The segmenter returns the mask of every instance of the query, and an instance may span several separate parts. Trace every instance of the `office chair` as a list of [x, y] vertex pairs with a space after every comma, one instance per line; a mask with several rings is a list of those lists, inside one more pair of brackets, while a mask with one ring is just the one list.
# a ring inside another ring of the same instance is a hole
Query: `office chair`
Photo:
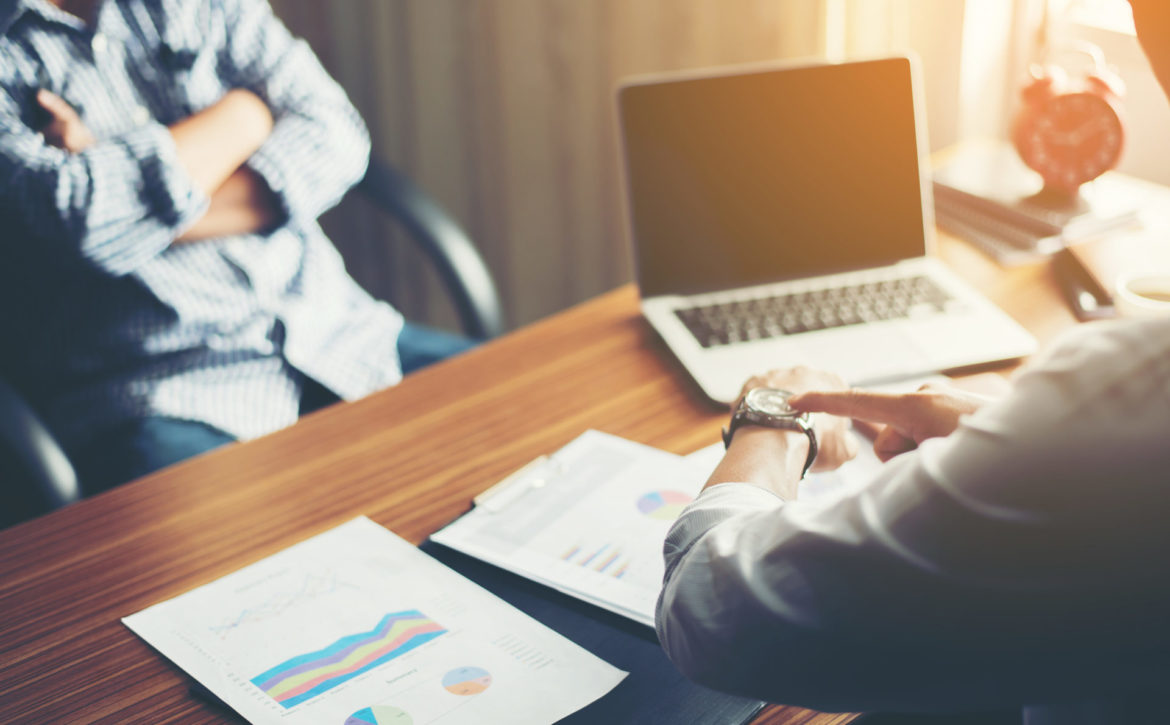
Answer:
[[399, 171], [372, 158], [367, 173], [357, 188], [377, 206], [401, 224], [435, 266], [447, 291], [451, 296], [465, 334], [475, 339], [486, 340], [499, 336], [504, 331], [505, 321], [501, 303], [493, 277], [476, 248], [462, 228], [421, 189]]
[[[356, 188], [376, 206], [400, 224], [436, 268], [446, 290], [451, 297], [465, 335], [480, 340], [492, 339], [503, 332], [505, 324], [501, 301], [490, 271], [464, 230], [420, 188], [399, 171], [372, 157], [366, 175]], [[0, 512], [0, 527], [58, 508], [78, 500], [81, 496], [77, 475], [63, 450], [32, 408], [9, 383], [0, 378], [0, 452], [7, 452], [0, 459], [0, 485], [10, 490], [0, 492], [6, 498], [23, 506], [23, 511]]]

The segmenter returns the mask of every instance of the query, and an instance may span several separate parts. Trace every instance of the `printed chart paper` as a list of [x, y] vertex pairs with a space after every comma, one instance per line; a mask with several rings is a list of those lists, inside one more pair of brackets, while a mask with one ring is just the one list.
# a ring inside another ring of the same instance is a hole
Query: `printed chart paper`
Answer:
[[333, 725], [415, 725], [471, 723], [551, 723], [607, 694], [626, 675], [449, 569], [369, 519], [359, 518], [197, 589], [123, 619], [127, 626], [253, 723]]
[[525, 576], [653, 627], [655, 605], [664, 575], [662, 547], [671, 523], [700, 491], [709, 474], [676, 455], [596, 431], [587, 431], [534, 469], [525, 469], [524, 475], [488, 501], [430, 538], [437, 542]]
[[[663, 544], [672, 523], [701, 490], [725, 451], [722, 442], [683, 457], [597, 431], [587, 431], [541, 464], [523, 469], [517, 479], [466, 515], [430, 537], [435, 541], [652, 627], [664, 575]], [[870, 480], [881, 464], [864, 443], [858, 458], [832, 473], [810, 474], [800, 486], [801, 499], [825, 497]]]

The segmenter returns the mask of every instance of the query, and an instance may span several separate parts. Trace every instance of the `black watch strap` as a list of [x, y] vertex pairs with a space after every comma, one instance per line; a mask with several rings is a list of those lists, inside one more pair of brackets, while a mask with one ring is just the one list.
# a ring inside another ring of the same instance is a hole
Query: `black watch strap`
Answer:
[[743, 425], [758, 425], [779, 430], [786, 430], [794, 432], [802, 432], [807, 436], [809, 444], [808, 452], [801, 475], [802, 480], [813, 464], [818, 454], [818, 442], [811, 420], [805, 419], [801, 425], [796, 418], [792, 419], [795, 425], [791, 427], [785, 427], [770, 425], [766, 422], [753, 419], [743, 407], [741, 402], [741, 407], [735, 411], [727, 428], [723, 428], [722, 435], [725, 448], [729, 448], [735, 432]]

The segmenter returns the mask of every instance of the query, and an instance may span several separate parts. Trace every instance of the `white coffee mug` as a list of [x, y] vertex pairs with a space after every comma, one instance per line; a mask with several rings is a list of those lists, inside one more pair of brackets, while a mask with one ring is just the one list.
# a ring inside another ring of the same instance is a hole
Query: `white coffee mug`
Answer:
[[1144, 317], [1166, 315], [1170, 314], [1170, 273], [1134, 272], [1121, 275], [1117, 280], [1114, 304], [1119, 314], [1126, 317]]

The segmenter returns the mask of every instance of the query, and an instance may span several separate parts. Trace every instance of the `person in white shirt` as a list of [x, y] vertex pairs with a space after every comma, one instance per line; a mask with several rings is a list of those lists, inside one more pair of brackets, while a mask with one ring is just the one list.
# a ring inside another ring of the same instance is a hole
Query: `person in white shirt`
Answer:
[[[743, 423], [734, 429], [727, 454], [700, 496], [673, 525], [665, 545], [666, 573], [656, 621], [659, 638], [669, 657], [687, 676], [710, 687], [773, 701], [831, 711], [956, 711], [1024, 707], [1027, 722], [1167, 722], [1170, 703], [1155, 706], [1170, 678], [1170, 318], [1083, 325], [1020, 371], [1008, 396], [994, 401], [939, 387], [899, 397], [848, 390], [832, 375], [804, 369], [776, 371], [748, 382], [744, 391], [762, 387], [793, 391], [790, 407], [817, 414], [818, 469], [831, 469], [853, 456], [846, 419], [863, 419], [884, 427], [874, 446], [886, 463], [876, 480], [827, 500], [795, 500], [811, 443], [803, 432]], [[1170, 87], [1170, 5], [1160, 0], [1131, 0], [1140, 39], [1165, 89]]]

